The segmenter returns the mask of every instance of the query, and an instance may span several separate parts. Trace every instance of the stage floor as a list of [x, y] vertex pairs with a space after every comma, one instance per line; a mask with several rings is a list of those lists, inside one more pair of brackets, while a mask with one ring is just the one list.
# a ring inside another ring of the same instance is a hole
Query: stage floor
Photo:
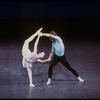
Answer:
[[[66, 48], [66, 58], [70, 64], [79, 74], [85, 81], [84, 83], [79, 82], [75, 76], [70, 72], [61, 64], [59, 63], [55, 66], [53, 75], [52, 80], [52, 84], [47, 86], [46, 83], [47, 82], [49, 63], [42, 63], [44, 64], [39, 63], [35, 63], [34, 62], [32, 72], [33, 70], [33, 83], [37, 86], [35, 87], [30, 87], [29, 84], [27, 73], [26, 69], [22, 67], [22, 62], [21, 64], [22, 58], [21, 51], [22, 47], [22, 43], [12, 42], [10, 43], [0, 43], [0, 99], [10, 98], [11, 99], [20, 99], [24, 98], [31, 99], [29, 98], [38, 99], [66, 99], [95, 99], [100, 99], [100, 42], [81, 42], [83, 41], [77, 42], [76, 41], [70, 42], [71, 41], [67, 42], [65, 46]], [[46, 53], [45, 59], [46, 58], [48, 57], [50, 51], [50, 47], [46, 43], [38, 48], [41, 49], [45, 51]]]

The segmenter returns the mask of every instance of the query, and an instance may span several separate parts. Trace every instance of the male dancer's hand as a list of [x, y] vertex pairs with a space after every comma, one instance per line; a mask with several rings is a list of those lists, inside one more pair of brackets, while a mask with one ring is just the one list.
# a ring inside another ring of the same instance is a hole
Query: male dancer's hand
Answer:
[[48, 62], [52, 60], [51, 59], [50, 56], [47, 60]]
[[45, 60], [42, 60], [43, 63], [48, 62], [52, 61], [51, 60], [51, 58], [49, 58]]

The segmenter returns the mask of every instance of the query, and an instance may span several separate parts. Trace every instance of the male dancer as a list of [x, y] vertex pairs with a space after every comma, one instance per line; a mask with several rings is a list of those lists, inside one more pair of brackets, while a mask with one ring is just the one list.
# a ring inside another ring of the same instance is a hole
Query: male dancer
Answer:
[[[49, 33], [42, 33], [41, 31], [41, 36], [44, 36], [49, 37], [52, 42], [52, 47], [51, 52], [48, 58], [49, 59], [47, 59], [42, 62], [46, 62], [49, 61], [47, 62], [51, 61], [50, 65], [48, 72], [48, 78], [47, 85], [51, 83], [52, 72], [55, 65], [59, 62], [63, 64], [67, 69], [73, 73], [73, 75], [75, 75], [80, 82], [84, 82], [84, 81], [78, 74], [75, 69], [72, 68], [66, 59], [66, 55], [64, 53], [64, 49], [65, 51], [64, 45], [62, 40], [58, 35], [57, 37], [57, 33], [53, 31], [51, 31], [49, 35]], [[51, 60], [51, 59], [53, 55], [53, 59]]]
[[[38, 58], [43, 58], [45, 54], [46, 53], [42, 52], [38, 54], [37, 53], [37, 46], [39, 41], [40, 35], [39, 34], [42, 29], [41, 27], [38, 31], [27, 39], [25, 41], [22, 48], [22, 53], [23, 59], [22, 60], [22, 64], [24, 68], [27, 68], [28, 74], [30, 85], [30, 86], [35, 87], [35, 86], [32, 81], [32, 68], [31, 70], [32, 66], [32, 62], [39, 61], [37, 62], [42, 62], [42, 60]], [[33, 52], [32, 53], [29, 49], [29, 43], [37, 36], [38, 34], [38, 36], [35, 43]]]

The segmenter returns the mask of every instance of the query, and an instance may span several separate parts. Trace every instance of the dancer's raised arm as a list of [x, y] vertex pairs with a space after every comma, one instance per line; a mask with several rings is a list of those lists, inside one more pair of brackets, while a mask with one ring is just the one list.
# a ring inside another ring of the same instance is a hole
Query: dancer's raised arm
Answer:
[[38, 39], [36, 39], [33, 52], [37, 53], [37, 47], [39, 42], [40, 36], [39, 34], [37, 38]]
[[44, 33], [40, 32], [41, 36], [45, 36], [50, 38], [52, 35], [53, 34], [48, 33]]

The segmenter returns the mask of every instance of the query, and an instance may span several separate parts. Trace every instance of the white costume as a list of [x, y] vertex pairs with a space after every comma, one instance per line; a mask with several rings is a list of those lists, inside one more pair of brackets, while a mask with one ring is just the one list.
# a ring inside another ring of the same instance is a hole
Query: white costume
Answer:
[[22, 64], [24, 68], [31, 67], [32, 67], [32, 62], [36, 62], [35, 61], [37, 58], [37, 47], [34, 47], [34, 51], [32, 53], [29, 48], [29, 43], [39, 34], [42, 29], [41, 27], [37, 32], [27, 39], [25, 41], [23, 45], [22, 52], [23, 59], [22, 60]]

